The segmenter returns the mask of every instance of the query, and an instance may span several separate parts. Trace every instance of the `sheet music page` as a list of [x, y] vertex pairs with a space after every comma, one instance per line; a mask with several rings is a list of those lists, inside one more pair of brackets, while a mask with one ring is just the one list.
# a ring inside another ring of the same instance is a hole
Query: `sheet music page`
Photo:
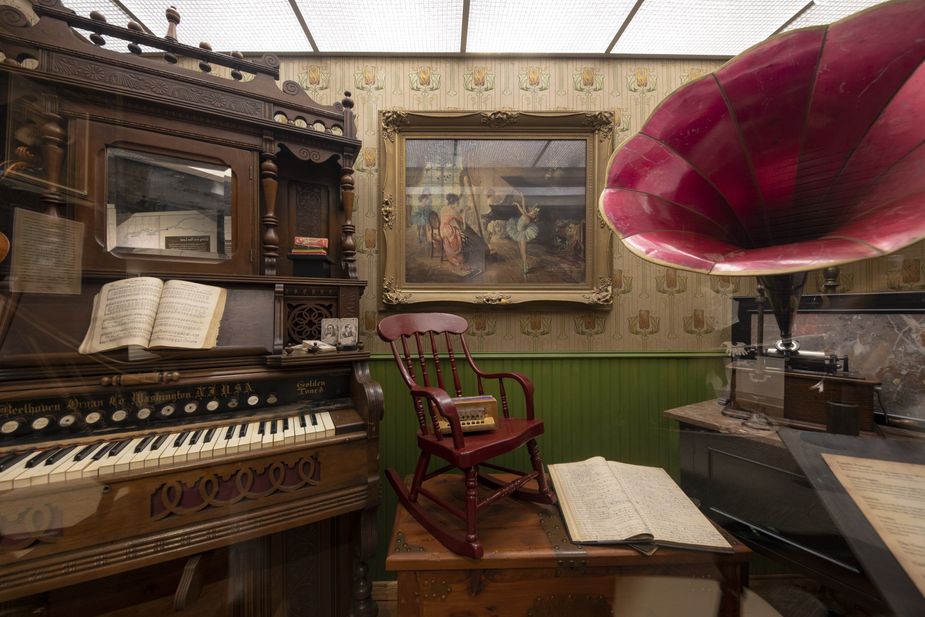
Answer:
[[731, 550], [731, 546], [708, 519], [700, 511], [664, 469], [609, 461], [610, 472], [623, 484], [623, 489], [630, 499], [657, 543]]
[[823, 458], [834, 474], [921, 593], [925, 596], [925, 465], [822, 453]]
[[595, 457], [582, 462], [549, 465], [548, 467], [570, 535], [575, 542], [617, 542], [644, 535], [646, 529], [632, 502], [611, 472], [606, 460], [601, 457]]
[[150, 347], [203, 348], [211, 348], [216, 344], [219, 326], [225, 303], [226, 292], [223, 288], [178, 280], [173, 280], [166, 283], [161, 294], [160, 304], [150, 337]]
[[79, 348], [80, 353], [95, 353], [130, 345], [147, 346], [157, 311], [163, 283], [159, 279], [150, 277], [137, 277], [104, 284], [94, 299], [94, 305], [90, 325], [84, 340]]

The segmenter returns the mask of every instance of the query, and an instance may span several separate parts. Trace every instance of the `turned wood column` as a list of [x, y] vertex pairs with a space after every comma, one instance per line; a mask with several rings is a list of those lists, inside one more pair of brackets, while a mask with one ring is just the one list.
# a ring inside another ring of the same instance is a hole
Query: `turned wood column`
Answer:
[[[354, 154], [345, 153], [341, 170], [341, 182], [342, 204], [345, 215], [343, 227], [342, 250], [343, 248], [342, 267], [347, 277], [353, 279], [358, 279], [356, 260], [355, 226], [353, 221], [354, 203], [355, 196], [354, 191], [353, 165], [354, 159]], [[352, 108], [355, 106], [349, 91], [345, 91], [341, 103], [344, 109], [345, 124], [344, 128], [345, 134], [350, 137], [355, 137], [355, 131]]]
[[345, 217], [342, 227], [342, 240], [343, 256], [342, 265], [347, 278], [354, 279], [358, 278], [356, 259], [355, 226], [353, 222], [354, 202], [355, 197], [354, 188], [353, 167], [353, 157], [345, 157], [344, 164], [341, 170], [341, 199]]
[[264, 261], [263, 266], [263, 273], [267, 275], [275, 275], [277, 271], [277, 266], [279, 254], [279, 238], [277, 232], [279, 221], [276, 211], [276, 205], [278, 186], [278, 167], [276, 163], [276, 156], [272, 150], [272, 143], [267, 143], [261, 156], [260, 175], [264, 206], [264, 213], [262, 219], [264, 229], [262, 240]]
[[62, 216], [65, 199], [59, 189], [66, 136], [66, 132], [62, 125], [63, 120], [61, 116], [51, 111], [47, 111], [44, 115], [43, 122], [39, 129], [39, 140], [45, 174], [48, 185], [39, 197], [45, 208], [45, 214], [56, 217]]

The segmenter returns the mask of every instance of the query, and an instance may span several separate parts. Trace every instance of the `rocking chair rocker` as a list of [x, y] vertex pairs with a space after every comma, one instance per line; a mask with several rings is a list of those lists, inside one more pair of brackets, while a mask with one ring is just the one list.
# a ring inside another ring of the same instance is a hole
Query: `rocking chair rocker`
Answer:
[[[401, 503], [414, 518], [443, 545], [455, 553], [477, 559], [483, 555], [483, 548], [478, 539], [477, 518], [479, 511], [506, 495], [546, 504], [556, 504], [556, 496], [549, 488], [536, 441], [543, 432], [543, 422], [534, 418], [532, 382], [522, 374], [510, 372], [486, 373], [479, 369], [472, 358], [464, 337], [469, 324], [461, 316], [439, 313], [389, 315], [378, 324], [379, 337], [389, 343], [399, 370], [410, 391], [418, 421], [417, 441], [420, 451], [410, 489], [394, 469], [387, 469], [386, 475]], [[485, 395], [485, 383], [497, 381], [501, 413], [494, 431], [464, 434], [454, 397], [464, 396], [460, 372], [467, 366], [475, 374], [478, 395]], [[441, 474], [458, 469], [463, 472], [459, 480], [465, 484], [465, 507], [460, 508], [443, 501], [425, 488], [424, 483]], [[490, 459], [524, 446], [528, 448], [533, 471], [524, 472], [488, 463]], [[420, 495], [465, 522], [465, 532], [451, 530], [433, 518], [419, 503]], [[525, 418], [510, 417], [510, 403], [504, 384], [512, 381], [519, 385], [523, 392]], [[516, 476], [513, 480], [480, 474], [480, 466]], [[442, 459], [449, 464], [431, 472], [426, 471], [432, 455]], [[444, 381], [444, 365], [447, 361], [452, 378], [452, 394], [448, 393]], [[494, 490], [491, 494], [479, 501], [478, 482]], [[438, 421], [441, 417], [449, 421], [450, 435], [442, 434]], [[536, 481], [537, 490], [523, 488], [530, 481]], [[464, 357], [457, 360], [454, 349], [460, 349]]]

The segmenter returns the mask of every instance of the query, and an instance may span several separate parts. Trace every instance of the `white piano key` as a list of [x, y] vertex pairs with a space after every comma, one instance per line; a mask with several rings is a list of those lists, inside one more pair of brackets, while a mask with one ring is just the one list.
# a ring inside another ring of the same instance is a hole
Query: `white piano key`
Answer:
[[324, 429], [324, 437], [333, 437], [336, 431], [334, 423], [332, 418], [329, 412], [322, 412], [318, 414], [320, 422], [323, 423]]
[[51, 483], [53, 475], [57, 479], [59, 469], [63, 469], [69, 466], [76, 452], [80, 449], [76, 446], [68, 446], [64, 449], [68, 451], [54, 462], [42, 464], [43, 472], [40, 476], [33, 478], [32, 486]]
[[[146, 449], [146, 454], [144, 460], [144, 467], [145, 469], [157, 467], [160, 463], [160, 458], [165, 452], [167, 448], [172, 442], [171, 440], [176, 438], [179, 433], [175, 433], [171, 434], [161, 435]], [[165, 437], [157, 449], [154, 449], [154, 445], [160, 440], [160, 437]]]
[[281, 419], [277, 419], [272, 421], [274, 422], [276, 427], [276, 432], [273, 436], [273, 447], [277, 446], [282, 445], [284, 437], [283, 434], [283, 422]]
[[[188, 451], [187, 452], [187, 460], [192, 461], [199, 460], [201, 457], [201, 451], [204, 443], [204, 439], [206, 431], [205, 429], [197, 429], [190, 438], [191, 442], [196, 437], [195, 443], [191, 443]], [[198, 436], [195, 434], [198, 432]]]
[[283, 433], [283, 443], [288, 444], [294, 443], [296, 440], [296, 431], [295, 426], [297, 422], [296, 418], [290, 417], [283, 421], [284, 428]]
[[90, 465], [93, 461], [92, 455], [106, 445], [103, 443], [98, 443], [93, 445], [93, 449], [80, 460], [76, 461], [65, 470], [65, 481], [71, 481], [79, 479], [83, 476], [83, 470]]
[[315, 420], [313, 424], [312, 418], [313, 414], [309, 413], [305, 413], [306, 423], [306, 429], [308, 440], [314, 440], [319, 439], [324, 436], [324, 426], [317, 414], [314, 414]]
[[114, 467], [113, 472], [118, 473], [130, 470], [131, 461], [141, 454], [135, 451], [136, 447], [142, 443], [146, 438], [146, 435], [132, 440], [129, 444], [117, 458]]
[[274, 436], [272, 430], [272, 420], [265, 420], [264, 423], [264, 431], [263, 436], [261, 442], [262, 448], [267, 448], [272, 447], [273, 443]]
[[[44, 475], [45, 471], [44, 460], [31, 467], [28, 466], [29, 461], [36, 456], [43, 454], [40, 452], [28, 458], [21, 472], [12, 479], [12, 483], [13, 488], [24, 488], [32, 485], [33, 481], [38, 477]], [[53, 448], [43, 452], [56, 451], [60, 448]]]
[[28, 455], [7, 469], [0, 473], [0, 490], [7, 490], [13, 488], [13, 479], [16, 477], [26, 469], [26, 465], [32, 456], [36, 455], [40, 451], [36, 450], [30, 452]]
[[303, 419], [302, 414], [298, 414], [290, 419], [290, 423], [294, 426], [295, 438], [295, 442], [304, 442], [306, 439], [306, 430], [303, 424]]
[[229, 429], [226, 429], [224, 434], [225, 440], [225, 453], [230, 454], [237, 453], [239, 450], [240, 435], [239, 437], [239, 426], [235, 425], [230, 427], [230, 438], [228, 438]]
[[107, 442], [104, 447], [94, 452], [91, 456], [92, 460], [90, 464], [83, 468], [81, 476], [83, 478], [91, 478], [98, 477], [100, 468], [107, 464], [111, 447], [117, 442]]
[[112, 449], [120, 448], [118, 452], [114, 454], [111, 450], [104, 458], [105, 462], [98, 467], [98, 476], [108, 475], [114, 473], [115, 471], [116, 462], [125, 454], [126, 450], [133, 446], [132, 442], [136, 440], [132, 440], [123, 445], [124, 440], [120, 440], [120, 444]]

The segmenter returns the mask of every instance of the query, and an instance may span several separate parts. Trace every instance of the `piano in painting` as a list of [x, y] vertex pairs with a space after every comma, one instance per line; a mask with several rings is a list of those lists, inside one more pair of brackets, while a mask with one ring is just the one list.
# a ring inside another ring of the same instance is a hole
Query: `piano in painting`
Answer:
[[[299, 343], [319, 337], [322, 317], [357, 317], [365, 282], [357, 278], [354, 236], [352, 163], [359, 149], [350, 95], [328, 106], [315, 102], [294, 82], [277, 83], [279, 61], [273, 55], [251, 60], [177, 42], [177, 9], [166, 9], [166, 37], [108, 22], [97, 12], [82, 18], [54, 0], [0, 6], [0, 105], [4, 159], [0, 172], [0, 237], [10, 250], [0, 256], [0, 612], [4, 615], [163, 615], [179, 609], [190, 615], [375, 615], [366, 568], [375, 544], [374, 513], [379, 497], [377, 437], [383, 399], [362, 350], [309, 354]], [[134, 346], [97, 353], [79, 353], [97, 295], [105, 284], [138, 276], [184, 280], [224, 289], [226, 297], [215, 345], [205, 349], [142, 348]], [[323, 276], [307, 276], [290, 250], [295, 236], [329, 239]]]

